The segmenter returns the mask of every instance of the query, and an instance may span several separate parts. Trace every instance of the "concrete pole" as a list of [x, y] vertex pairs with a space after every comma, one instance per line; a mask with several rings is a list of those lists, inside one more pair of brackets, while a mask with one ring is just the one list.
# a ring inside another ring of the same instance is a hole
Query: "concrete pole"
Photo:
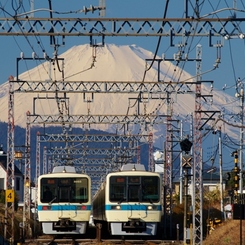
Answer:
[[243, 120], [244, 112], [243, 108], [244, 106], [244, 88], [242, 83], [240, 91], [240, 97], [241, 115], [240, 114], [241, 118], [240, 137], [240, 157], [239, 166], [240, 170], [239, 179], [240, 177], [239, 184], [239, 189], [241, 195], [243, 192], [243, 181], [242, 177], [243, 169], [243, 130], [244, 118]]
[[219, 157], [220, 173], [220, 195], [221, 203], [220, 201], [221, 207], [221, 220], [226, 219], [226, 216], [224, 214], [224, 205], [223, 198], [224, 200], [223, 195], [223, 175], [222, 158], [222, 147], [221, 130], [221, 126], [219, 129]]
[[244, 118], [243, 120], [244, 112], [244, 108], [243, 110], [244, 104], [244, 88], [243, 84], [241, 84], [240, 95], [240, 102], [241, 110], [240, 115], [241, 119], [240, 136], [240, 162], [239, 166], [240, 170], [239, 175], [239, 188], [240, 194], [239, 198], [240, 204], [241, 205], [240, 210], [240, 244], [242, 245], [242, 216], [242, 204], [244, 203], [243, 196], [243, 159], [243, 128]]
[[188, 169], [186, 168], [184, 168], [184, 244], [186, 244], [187, 240], [187, 218], [188, 202]]
[[[181, 150], [180, 155], [180, 204], [184, 203], [183, 202], [183, 178], [182, 174], [183, 176], [182, 160], [183, 156], [183, 152]], [[180, 130], [180, 137], [182, 141], [183, 138], [183, 123], [181, 119]]]

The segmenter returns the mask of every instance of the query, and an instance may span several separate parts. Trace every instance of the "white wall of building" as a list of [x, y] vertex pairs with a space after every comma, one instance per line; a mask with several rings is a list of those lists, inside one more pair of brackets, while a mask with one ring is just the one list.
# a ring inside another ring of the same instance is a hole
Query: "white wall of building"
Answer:
[[[24, 184], [23, 175], [15, 175], [14, 182], [15, 186], [14, 187], [16, 194], [17, 196], [18, 194], [19, 202], [23, 202], [24, 188]], [[7, 188], [7, 175], [5, 169], [4, 170], [2, 166], [0, 166], [0, 189], [2, 189], [6, 190]]]

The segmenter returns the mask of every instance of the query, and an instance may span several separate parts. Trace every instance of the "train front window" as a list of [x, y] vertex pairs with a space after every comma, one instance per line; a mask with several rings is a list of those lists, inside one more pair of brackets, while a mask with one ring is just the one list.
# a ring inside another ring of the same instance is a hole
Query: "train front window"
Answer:
[[72, 199], [73, 202], [77, 202], [81, 203], [84, 202], [88, 202], [88, 179], [86, 178], [78, 178], [73, 180], [75, 181], [73, 182], [74, 186], [73, 192]]
[[112, 176], [110, 179], [110, 201], [115, 202], [123, 202], [126, 197], [126, 179], [125, 177], [117, 176]]
[[160, 189], [159, 191], [160, 182], [159, 178], [156, 176], [145, 176], [143, 177], [142, 178], [142, 184], [143, 182], [142, 191], [142, 201], [158, 202], [160, 197]]
[[155, 176], [126, 176], [128, 177], [122, 176], [112, 176], [110, 179], [110, 194], [109, 198], [111, 202], [151, 202], [149, 203], [158, 202], [160, 199], [160, 181], [159, 177]]
[[140, 201], [140, 185], [129, 185], [128, 190], [128, 201], [131, 202], [136, 202]]
[[[50, 202], [54, 203], [63, 202], [67, 202], [74, 203], [78, 202], [80, 203], [89, 201], [88, 200], [88, 179], [86, 178], [53, 178], [51, 179], [47, 178], [43, 178], [41, 181], [41, 197], [40, 195], [41, 202]], [[48, 189], [49, 193], [47, 191]]]
[[40, 196], [41, 202], [47, 203], [48, 202], [54, 201], [53, 198], [54, 200], [57, 195], [56, 194], [57, 179], [46, 178], [42, 178], [41, 181], [41, 189]]

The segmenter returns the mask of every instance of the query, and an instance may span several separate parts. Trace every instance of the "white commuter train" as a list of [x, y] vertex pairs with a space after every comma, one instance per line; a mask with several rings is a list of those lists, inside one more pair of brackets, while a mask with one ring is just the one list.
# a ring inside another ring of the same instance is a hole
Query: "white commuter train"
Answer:
[[52, 173], [41, 175], [38, 179], [38, 198], [37, 202], [38, 206], [38, 219], [42, 224], [42, 230], [44, 234], [85, 234], [90, 219], [91, 211], [91, 178], [86, 174], [76, 173], [75, 167], [69, 166], [59, 166], [54, 168]]
[[109, 231], [111, 235], [145, 235], [152, 236], [156, 235], [158, 226], [161, 221], [162, 210], [161, 195], [162, 192], [161, 187], [161, 178], [158, 173], [145, 171], [144, 165], [138, 164], [127, 164], [122, 167], [121, 171], [108, 174], [105, 181], [95, 195], [93, 199], [93, 219], [95, 224], [100, 223]]

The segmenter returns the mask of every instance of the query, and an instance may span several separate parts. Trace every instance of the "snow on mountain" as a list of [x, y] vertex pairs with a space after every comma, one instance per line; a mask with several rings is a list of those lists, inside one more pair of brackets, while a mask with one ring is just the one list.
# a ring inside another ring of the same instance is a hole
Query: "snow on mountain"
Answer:
[[[64, 59], [64, 67], [60, 61], [59, 64], [46, 62], [39, 65], [34, 68], [27, 71], [19, 76], [20, 80], [40, 81], [51, 80], [62, 80], [62, 73], [65, 81], [142, 81], [145, 70], [149, 67], [150, 61], [146, 64], [145, 59], [151, 59], [154, 57], [153, 53], [135, 45], [126, 46], [119, 46], [112, 44], [107, 44], [103, 47], [97, 47], [96, 50], [91, 48], [90, 45], [83, 45], [75, 46], [63, 53], [58, 57]], [[79, 93], [71, 93], [66, 96], [69, 97], [69, 111], [71, 115], [93, 114], [112, 115], [125, 115], [129, 109], [129, 114], [136, 113], [136, 107], [133, 107], [136, 101], [128, 98], [136, 98], [138, 95], [118, 94], [94, 94], [94, 99], [92, 103], [84, 102], [83, 94]], [[57, 105], [55, 99], [47, 99], [55, 95], [31, 93], [26, 94], [20, 93], [15, 93], [14, 109], [15, 124], [25, 128], [26, 124], [26, 111], [33, 113], [33, 97], [43, 98], [35, 100], [35, 113], [43, 115], [58, 114]], [[195, 94], [184, 94], [182, 95], [172, 94], [173, 104], [173, 118], [183, 119], [189, 125], [188, 116], [195, 111]], [[169, 61], [160, 62], [160, 79], [167, 82], [172, 81], [177, 81], [178, 77], [182, 81], [186, 80], [190, 81], [190, 75], [181, 69], [175, 66]], [[204, 110], [222, 110], [235, 99], [222, 92], [213, 91], [213, 102], [207, 101]], [[167, 114], [166, 99], [156, 100], [146, 100], [140, 106], [141, 112], [163, 114]], [[0, 86], [0, 101], [1, 121], [7, 122], [8, 114], [8, 81]], [[162, 147], [166, 132], [162, 125], [156, 125], [152, 130], [154, 133], [154, 144], [159, 147]], [[153, 67], [147, 71], [144, 82], [157, 81], [158, 72], [157, 69], [157, 62], [154, 62]], [[92, 128], [107, 130], [111, 132], [115, 131], [115, 126], [107, 125], [91, 125]], [[202, 94], [210, 94], [210, 84], [202, 86]], [[229, 127], [223, 127], [231, 137], [235, 137], [236, 131], [229, 129]], [[91, 100], [91, 94], [87, 93], [84, 100]], [[63, 74], [60, 70], [65, 69]], [[134, 131], [138, 131], [137, 126]]]

